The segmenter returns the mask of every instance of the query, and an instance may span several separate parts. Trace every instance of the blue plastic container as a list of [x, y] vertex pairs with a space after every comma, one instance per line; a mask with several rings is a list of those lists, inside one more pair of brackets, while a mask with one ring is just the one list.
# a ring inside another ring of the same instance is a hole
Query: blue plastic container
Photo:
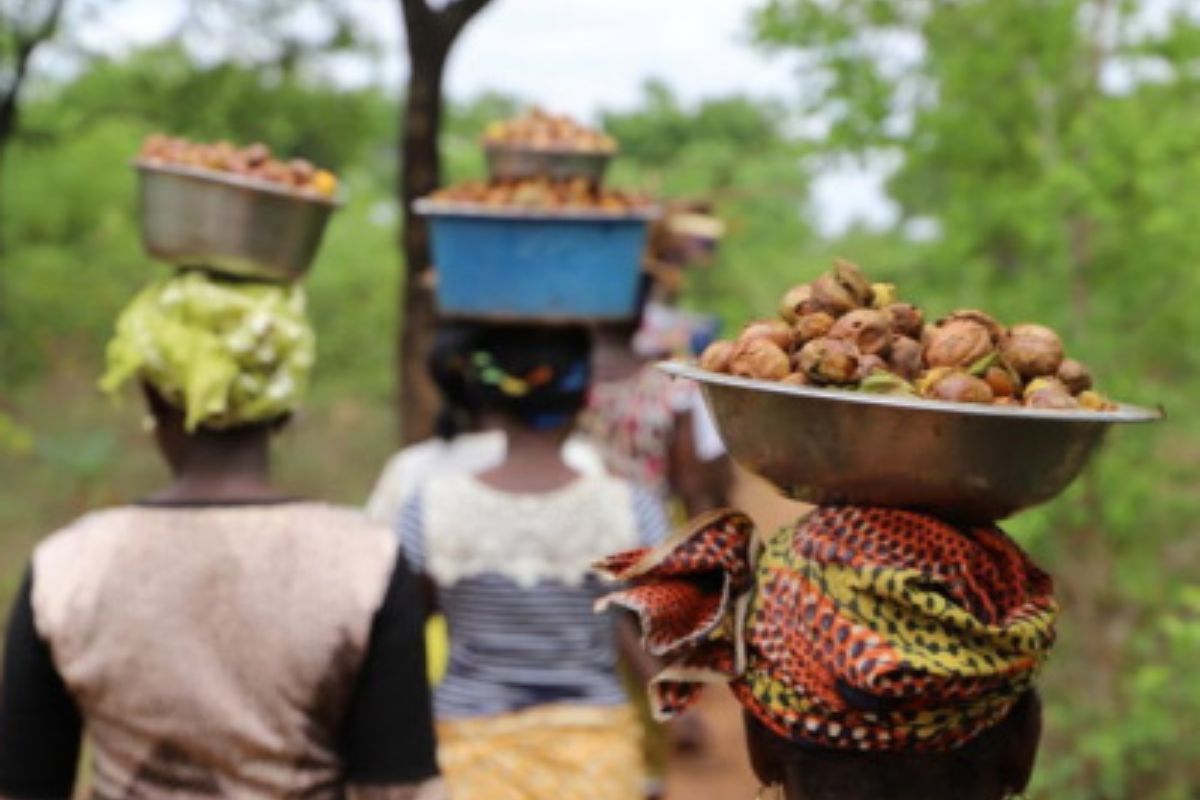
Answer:
[[635, 314], [641, 265], [650, 220], [657, 215], [656, 209], [621, 215], [580, 212], [555, 213], [468, 209], [418, 201], [415, 210], [429, 218], [437, 286], [436, 295], [440, 313], [450, 317], [496, 320], [562, 321], [627, 319]]

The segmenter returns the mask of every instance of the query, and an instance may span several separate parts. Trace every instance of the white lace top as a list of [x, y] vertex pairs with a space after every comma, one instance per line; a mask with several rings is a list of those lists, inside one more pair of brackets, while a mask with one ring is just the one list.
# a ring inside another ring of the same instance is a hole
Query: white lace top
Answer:
[[582, 477], [559, 490], [541, 494], [516, 494], [493, 489], [468, 474], [432, 477], [401, 515], [401, 533], [405, 554], [413, 568], [429, 575], [437, 585], [439, 602], [449, 621], [451, 647], [449, 670], [434, 699], [438, 717], [455, 718], [497, 714], [554, 701], [616, 706], [626, 699], [615, 674], [615, 645], [610, 617], [593, 614], [593, 602], [605, 590], [591, 574], [591, 565], [605, 555], [639, 546], [652, 546], [667, 536], [667, 523], [660, 502], [652, 494], [609, 476]]

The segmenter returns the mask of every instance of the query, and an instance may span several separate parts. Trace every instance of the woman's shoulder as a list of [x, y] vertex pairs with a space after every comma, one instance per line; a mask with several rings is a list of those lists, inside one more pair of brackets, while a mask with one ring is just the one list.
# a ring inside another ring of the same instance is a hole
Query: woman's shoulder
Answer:
[[139, 504], [121, 506], [90, 512], [50, 534], [34, 550], [35, 569], [40, 562], [47, 567], [66, 561], [85, 560], [106, 551], [149, 538], [202, 535], [211, 529], [231, 533], [266, 534], [302, 538], [310, 548], [323, 540], [345, 553], [355, 549], [368, 551], [373, 555], [388, 555], [395, 547], [394, 537], [388, 528], [357, 508], [310, 500], [290, 500], [276, 503], [221, 504], [203, 505]]
[[359, 535], [364, 536], [392, 538], [390, 530], [386, 525], [373, 518], [361, 508], [319, 501], [298, 502], [286, 512], [297, 524], [325, 531], [334, 536]]
[[125, 505], [90, 511], [50, 533], [34, 548], [35, 561], [41, 553], [52, 554], [71, 549], [92, 545], [115, 536], [119, 536], [132, 525], [136, 524], [140, 507], [135, 505]]

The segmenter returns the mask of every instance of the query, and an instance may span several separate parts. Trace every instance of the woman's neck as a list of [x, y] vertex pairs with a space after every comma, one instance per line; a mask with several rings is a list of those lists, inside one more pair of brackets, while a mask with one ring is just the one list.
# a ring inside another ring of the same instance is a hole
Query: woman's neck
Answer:
[[157, 501], [176, 502], [221, 502], [272, 501], [282, 499], [283, 495], [271, 484], [268, 439], [264, 436], [238, 441], [207, 442], [203, 437], [192, 440], [176, 469], [171, 484], [150, 499]]
[[564, 487], [575, 481], [580, 476], [563, 460], [562, 450], [571, 430], [571, 425], [551, 430], [537, 430], [521, 424], [504, 424], [508, 448], [504, 462], [497, 467], [478, 476], [481, 481], [494, 488], [509, 492], [530, 494], [551, 492]]
[[623, 380], [637, 373], [645, 363], [632, 349], [630, 336], [607, 331], [597, 335], [593, 356], [593, 375], [596, 382], [609, 382]]

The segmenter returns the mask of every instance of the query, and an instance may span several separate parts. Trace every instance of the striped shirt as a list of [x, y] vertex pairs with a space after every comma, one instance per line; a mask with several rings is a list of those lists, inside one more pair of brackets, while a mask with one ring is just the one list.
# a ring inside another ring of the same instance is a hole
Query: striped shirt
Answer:
[[501, 714], [536, 705], [563, 702], [592, 705], [620, 705], [627, 700], [616, 674], [616, 646], [611, 616], [594, 614], [593, 602], [607, 590], [590, 572], [591, 563], [617, 550], [657, 544], [667, 535], [667, 521], [660, 502], [652, 494], [609, 476], [582, 477], [558, 491], [523, 496], [494, 489], [467, 475], [433, 477], [405, 506], [399, 525], [403, 548], [410, 565], [432, 577], [450, 630], [450, 660], [446, 677], [435, 693], [435, 712], [440, 719], [457, 719]]

